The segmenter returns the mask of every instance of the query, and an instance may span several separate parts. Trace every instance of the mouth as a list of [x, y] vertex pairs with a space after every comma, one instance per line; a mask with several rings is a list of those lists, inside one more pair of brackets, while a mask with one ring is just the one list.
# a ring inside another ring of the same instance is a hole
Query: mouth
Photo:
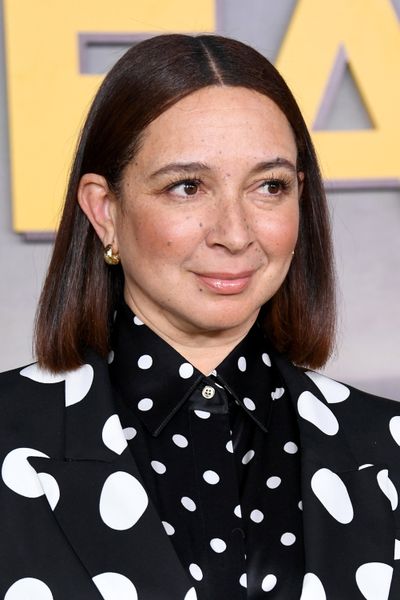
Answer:
[[248, 287], [255, 271], [247, 271], [235, 273], [218, 272], [206, 273], [196, 273], [196, 277], [208, 288], [218, 294], [229, 295], [239, 294]]

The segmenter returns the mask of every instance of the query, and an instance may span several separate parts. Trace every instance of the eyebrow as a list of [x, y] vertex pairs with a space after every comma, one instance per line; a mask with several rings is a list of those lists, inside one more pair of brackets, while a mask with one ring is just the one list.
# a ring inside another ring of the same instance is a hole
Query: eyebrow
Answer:
[[190, 162], [188, 163], [171, 163], [166, 165], [154, 172], [150, 174], [150, 178], [155, 178], [161, 175], [172, 173], [182, 173], [189, 174], [195, 171], [207, 171], [211, 170], [209, 166], [204, 163], [198, 162]]
[[287, 169], [294, 174], [296, 174], [298, 170], [295, 164], [287, 159], [278, 157], [276, 159], [269, 161], [264, 161], [259, 163], [251, 170], [251, 174], [256, 174], [263, 171], [272, 170], [275, 168], [282, 167]]
[[[176, 162], [174, 163], [170, 163], [151, 173], [149, 177], [152, 179], [170, 173], [176, 173], [191, 174], [194, 172], [209, 171], [212, 169], [207, 164], [200, 162], [196, 162], [182, 163]], [[276, 159], [268, 161], [263, 161], [259, 163], [251, 170], [251, 174], [256, 174], [263, 171], [270, 170], [279, 167], [283, 167], [294, 173], [297, 173], [296, 165], [284, 158], [277, 157]]]

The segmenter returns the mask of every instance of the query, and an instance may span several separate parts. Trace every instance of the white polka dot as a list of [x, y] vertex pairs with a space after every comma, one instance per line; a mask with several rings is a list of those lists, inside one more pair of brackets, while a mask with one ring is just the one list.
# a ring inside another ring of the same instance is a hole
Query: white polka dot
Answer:
[[284, 445], [284, 451], [290, 454], [294, 454], [298, 451], [298, 447], [297, 446], [294, 442], [290, 441]]
[[151, 461], [151, 465], [154, 471], [159, 474], [165, 474], [166, 470], [166, 466], [161, 462], [156, 460], [152, 460], [154, 461]]
[[132, 582], [125, 576], [121, 574], [113, 572], [105, 572], [93, 577], [93, 581], [102, 596], [104, 600], [137, 600], [138, 597], [136, 589]]
[[140, 410], [143, 412], [145, 412], [149, 410], [153, 407], [153, 400], [149, 398], [144, 398], [139, 401], [138, 406], [139, 410]]
[[24, 368], [20, 371], [20, 375], [24, 377], [28, 378], [38, 383], [51, 384], [59, 383], [65, 380], [67, 373], [68, 372], [64, 372], [55, 374], [42, 368], [36, 363]]
[[211, 470], [208, 470], [203, 473], [203, 479], [208, 483], [212, 485], [216, 484], [220, 481], [220, 477], [219, 476], [215, 471]]
[[247, 366], [245, 357], [241, 356], [238, 360], [238, 368], [241, 372], [245, 372]]
[[104, 445], [117, 454], [120, 455], [124, 450], [127, 446], [127, 442], [124, 434], [122, 428], [119, 417], [116, 413], [108, 418], [103, 427], [102, 432], [102, 438]]
[[250, 517], [251, 520], [256, 523], [260, 523], [263, 521], [264, 517], [264, 515], [260, 510], [256, 509], [251, 512]]
[[283, 534], [280, 539], [281, 543], [285, 546], [289, 546], [294, 544], [296, 540], [296, 536], [292, 533], [291, 532], [287, 532]]
[[263, 353], [261, 358], [264, 364], [270, 367], [271, 365], [271, 361], [269, 355], [267, 353]]
[[175, 532], [175, 530], [173, 526], [169, 523], [165, 521], [162, 521], [162, 523], [167, 534], [168, 535], [170, 536], [174, 534]]
[[140, 326], [142, 326], [144, 324], [142, 320], [138, 317], [136, 316], [135, 315], [133, 320], [135, 325]]
[[358, 470], [362, 470], [373, 466], [373, 464], [369, 463], [365, 463], [367, 464], [360, 465], [358, 468]]
[[346, 486], [338, 475], [332, 471], [326, 468], [320, 468], [313, 476], [311, 480], [311, 487], [314, 493], [319, 500], [332, 517], [342, 524], [347, 524], [351, 522], [354, 516], [353, 506], [349, 495]]
[[75, 370], [61, 373], [55, 375], [45, 370], [40, 368], [36, 363], [21, 370], [20, 374], [33, 380], [40, 383], [58, 383], [65, 380], [65, 406], [68, 407], [81, 401], [86, 396], [90, 389], [94, 378], [94, 373], [93, 368], [90, 364], [85, 364]]
[[350, 394], [350, 390], [344, 385], [325, 376], [315, 372], [309, 371], [305, 373], [315, 384], [323, 394], [328, 403], [339, 403], [347, 399]]
[[65, 391], [65, 406], [68, 407], [73, 405], [79, 402], [85, 398], [91, 387], [94, 377], [94, 371], [92, 365], [86, 364], [73, 371], [68, 372], [66, 376]]
[[229, 440], [226, 445], [226, 450], [231, 453], [235, 452], [234, 451], [233, 447], [233, 443], [232, 440]]
[[256, 409], [256, 405], [255, 404], [250, 398], [246, 397], [243, 400], [244, 405], [245, 405], [248, 410], [253, 411]]
[[378, 562], [371, 562], [361, 565], [357, 570], [355, 576], [358, 588], [366, 600], [388, 600], [389, 596], [393, 572], [393, 568], [387, 564]]
[[31, 448], [17, 448], [7, 454], [3, 462], [1, 474], [5, 485], [18, 494], [30, 498], [36, 498], [42, 496], [44, 492], [37, 475], [36, 471], [32, 468], [27, 459], [29, 457], [40, 457], [49, 458], [46, 454]]
[[399, 560], [400, 558], [400, 540], [396, 539], [395, 540], [394, 557], [395, 560]]
[[43, 472], [38, 473], [38, 477], [42, 486], [44, 492], [52, 510], [54, 510], [59, 500], [60, 496], [60, 490], [57, 482], [55, 478], [50, 474]]
[[222, 539], [218, 538], [214, 538], [210, 541], [210, 545], [213, 550], [217, 553], [221, 553], [225, 551], [226, 549], [226, 544]]
[[140, 356], [137, 363], [139, 368], [145, 370], [151, 368], [153, 361], [152, 357], [149, 355], [145, 354], [145, 355]]
[[184, 448], [188, 446], [188, 441], [186, 437], [180, 434], [174, 434], [172, 437], [173, 442], [179, 447], [182, 448]]
[[274, 392], [271, 393], [271, 396], [272, 400], [276, 400], [282, 397], [285, 391], [283, 387], [277, 387]]
[[194, 587], [192, 587], [187, 593], [185, 596], [184, 600], [197, 600], [197, 595], [196, 591]]
[[186, 362], [179, 367], [179, 374], [181, 378], [186, 379], [190, 378], [193, 374], [194, 373], [194, 369], [192, 365], [190, 363]]
[[210, 412], [201, 410], [194, 410], [195, 415], [202, 419], [208, 419], [210, 416]]
[[245, 573], [243, 573], [240, 578], [239, 581], [240, 585], [245, 588], [247, 588], [247, 574]]
[[392, 436], [396, 444], [400, 446], [400, 416], [396, 416], [392, 418], [391, 419], [389, 423], [389, 429]]
[[261, 586], [263, 591], [268, 592], [272, 590], [276, 586], [277, 580], [276, 576], [272, 574], [267, 574], [269, 575], [265, 576], [262, 582]]
[[4, 600], [53, 600], [53, 596], [49, 587], [41, 580], [28, 577], [20, 579], [13, 583], [4, 596]]
[[250, 450], [243, 456], [242, 460], [242, 464], [246, 465], [247, 464], [252, 460], [255, 455], [255, 454], [254, 450]]
[[301, 499], [298, 503], [298, 508], [301, 510], [303, 510], [303, 503]]
[[302, 592], [300, 600], [326, 600], [326, 595], [322, 584], [319, 578], [313, 573], [310, 572], [305, 574], [303, 581]]
[[108, 355], [107, 360], [108, 364], [111, 364], [114, 360], [114, 352], [115, 351], [111, 350]]
[[234, 510], [234, 514], [239, 518], [242, 518], [242, 514], [241, 507], [240, 505], [237, 505]]
[[202, 580], [203, 576], [202, 570], [201, 569], [197, 564], [193, 563], [191, 563], [189, 567], [189, 569], [190, 573], [195, 580], [200, 581]]
[[333, 412], [315, 396], [311, 392], [305, 391], [299, 396], [297, 406], [300, 416], [311, 423], [324, 433], [330, 436], [335, 435], [339, 429], [339, 424]]
[[126, 440], [130, 440], [134, 438], [136, 436], [137, 432], [135, 428], [133, 427], [128, 427], [123, 429], [124, 437], [125, 435]]
[[387, 469], [382, 469], [377, 475], [377, 479], [379, 486], [381, 490], [387, 497], [391, 503], [392, 510], [396, 509], [398, 505], [398, 494], [396, 489], [393, 483], [389, 477]]
[[277, 476], [272, 476], [268, 478], [266, 482], [267, 487], [271, 489], [276, 489], [281, 483], [281, 478]]
[[104, 523], [109, 527], [115, 530], [125, 530], [134, 526], [144, 513], [148, 505], [148, 497], [141, 483], [134, 477], [128, 473], [122, 471], [118, 471], [110, 475], [106, 480], [101, 491], [99, 507], [100, 515]]
[[194, 501], [190, 498], [186, 496], [185, 496], [181, 498], [181, 502], [184, 508], [186, 508], [188, 511], [193, 512], [196, 510], [196, 505]]

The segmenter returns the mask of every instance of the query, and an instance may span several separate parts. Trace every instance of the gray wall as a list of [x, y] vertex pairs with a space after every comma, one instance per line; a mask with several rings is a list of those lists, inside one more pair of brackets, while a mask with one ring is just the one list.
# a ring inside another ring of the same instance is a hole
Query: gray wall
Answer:
[[[332, 212], [338, 272], [340, 319], [337, 351], [326, 370], [328, 374], [375, 393], [400, 399], [400, 305], [400, 190], [330, 192], [329, 199]], [[50, 243], [27, 242], [12, 231], [11, 216], [6, 92], [2, 8], [2, 1], [0, 7], [0, 304], [0, 370], [5, 370], [32, 360], [31, 345], [31, 334], [35, 308], [51, 250]], [[250, 43], [271, 59], [275, 57], [296, 0], [247, 0], [221, 0], [218, 4], [218, 31]], [[345, 82], [340, 99], [340, 113], [332, 116], [330, 128], [339, 128], [355, 117], [357, 100], [351, 85]], [[360, 106], [357, 124], [362, 126], [363, 112]], [[97, 61], [104, 62], [108, 58], [99, 55]], [[399, 6], [400, 0], [393, 0]]]

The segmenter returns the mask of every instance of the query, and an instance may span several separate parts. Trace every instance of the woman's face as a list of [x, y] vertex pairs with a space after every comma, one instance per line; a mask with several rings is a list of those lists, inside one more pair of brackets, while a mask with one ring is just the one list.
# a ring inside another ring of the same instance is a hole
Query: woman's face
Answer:
[[215, 332], [249, 328], [256, 318], [261, 306], [273, 296], [283, 282], [289, 268], [298, 233], [299, 211], [299, 178], [296, 168], [297, 150], [293, 134], [285, 116], [271, 100], [258, 93], [244, 88], [215, 86], [202, 89], [179, 101], [151, 123], [145, 131], [141, 148], [124, 173], [120, 200], [111, 205], [115, 231], [114, 241], [118, 248], [125, 277], [125, 297], [129, 305], [149, 322], [160, 326], [166, 320], [169, 326], [188, 333]]

